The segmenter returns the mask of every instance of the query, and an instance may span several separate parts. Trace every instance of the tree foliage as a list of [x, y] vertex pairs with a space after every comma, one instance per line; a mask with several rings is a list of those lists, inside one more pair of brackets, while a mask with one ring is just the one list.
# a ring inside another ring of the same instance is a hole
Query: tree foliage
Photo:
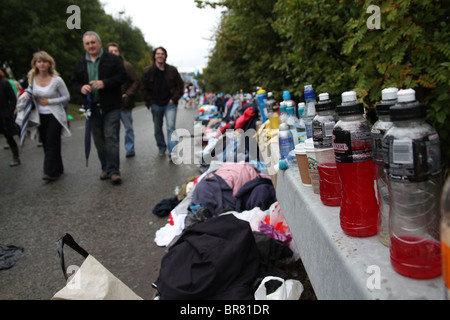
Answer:
[[[302, 100], [304, 84], [312, 84], [317, 93], [326, 92], [339, 104], [341, 92], [352, 90], [356, 91], [368, 110], [372, 110], [381, 99], [381, 92], [385, 87], [414, 88], [417, 93], [417, 98], [427, 106], [427, 119], [438, 131], [441, 139], [444, 165], [448, 170], [450, 158], [450, 107], [450, 13], [447, 1], [435, 0], [393, 0], [381, 1], [359, 0], [352, 1], [336, 0], [227, 0], [212, 2], [196, 0], [199, 6], [219, 6], [226, 9], [215, 36], [216, 40], [203, 80], [206, 90], [234, 93], [241, 88], [251, 93], [257, 85], [275, 93], [276, 99], [281, 100], [283, 90], [289, 90], [297, 102]], [[376, 5], [380, 11], [380, 29], [370, 29], [367, 23], [371, 16], [367, 10], [370, 5]]]
[[[122, 21], [116, 20], [110, 15], [106, 14], [99, 0], [50, 0], [37, 2], [29, 0], [1, 0], [0, 5], [0, 64], [7, 63], [11, 68], [16, 79], [25, 78], [30, 68], [30, 63], [34, 52], [41, 50], [47, 51], [55, 59], [57, 70], [68, 84], [75, 62], [85, 53], [82, 43], [82, 35], [89, 30], [95, 31], [101, 36], [105, 51], [108, 42], [121, 42], [121, 52], [123, 57], [134, 65], [139, 73], [148, 65], [152, 63], [150, 58], [152, 49], [146, 42], [140, 29], [133, 26], [131, 19], [125, 17]], [[67, 8], [74, 4], [80, 7], [81, 13], [81, 29], [69, 29], [66, 22], [72, 13], [67, 13]]]

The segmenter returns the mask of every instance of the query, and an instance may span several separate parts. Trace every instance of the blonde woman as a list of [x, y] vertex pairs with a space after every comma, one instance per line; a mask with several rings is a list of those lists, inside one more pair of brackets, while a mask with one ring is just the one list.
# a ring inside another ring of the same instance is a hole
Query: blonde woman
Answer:
[[65, 83], [56, 71], [54, 59], [45, 51], [40, 51], [35, 53], [31, 62], [31, 69], [28, 75], [29, 81], [39, 114], [40, 123], [39, 132], [43, 145], [45, 155], [44, 160], [44, 173], [43, 180], [52, 181], [58, 179], [64, 170], [61, 153], [61, 136], [71, 136], [68, 126], [68, 121], [66, 112], [63, 105], [70, 101], [70, 95]]

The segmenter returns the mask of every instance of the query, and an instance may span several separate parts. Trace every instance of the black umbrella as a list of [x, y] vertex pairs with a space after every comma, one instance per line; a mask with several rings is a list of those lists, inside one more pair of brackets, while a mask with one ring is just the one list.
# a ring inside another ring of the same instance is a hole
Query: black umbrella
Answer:
[[86, 167], [88, 167], [88, 161], [90, 153], [91, 145], [91, 126], [90, 119], [92, 111], [91, 109], [92, 105], [92, 100], [91, 93], [88, 93], [84, 99], [84, 106], [86, 115], [85, 136], [85, 149], [86, 163]]

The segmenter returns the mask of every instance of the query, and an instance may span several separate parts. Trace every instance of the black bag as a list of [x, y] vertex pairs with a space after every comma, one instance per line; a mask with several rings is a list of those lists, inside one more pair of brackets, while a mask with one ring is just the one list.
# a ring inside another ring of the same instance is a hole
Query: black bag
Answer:
[[253, 289], [254, 281], [258, 275], [259, 261], [259, 254], [252, 231], [248, 222], [241, 220], [230, 214], [226, 214], [208, 219], [185, 231], [170, 249], [168, 253], [163, 257], [159, 277], [155, 284], [162, 300], [253, 300]]

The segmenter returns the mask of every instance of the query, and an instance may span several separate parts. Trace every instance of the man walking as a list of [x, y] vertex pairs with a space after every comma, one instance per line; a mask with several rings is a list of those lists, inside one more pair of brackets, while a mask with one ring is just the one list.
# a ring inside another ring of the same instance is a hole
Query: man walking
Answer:
[[[167, 57], [167, 51], [162, 47], [157, 47], [153, 53], [153, 58], [154, 64], [146, 68], [143, 73], [141, 83], [142, 93], [146, 106], [151, 109], [155, 130], [154, 132], [160, 156], [164, 156], [166, 150], [169, 149], [169, 156], [170, 158], [177, 144], [177, 140], [172, 140], [172, 135], [176, 129], [176, 125], [177, 105], [179, 100], [182, 96], [184, 91], [184, 83], [176, 68], [166, 63]], [[163, 121], [164, 115], [166, 119], [168, 142], [166, 145], [163, 129]]]
[[108, 52], [104, 52], [102, 48], [102, 42], [98, 34], [92, 31], [88, 31], [83, 36], [83, 44], [86, 54], [78, 60], [74, 68], [71, 80], [72, 89], [76, 92], [80, 92], [84, 97], [90, 92], [92, 99], [91, 131], [102, 168], [102, 172], [99, 179], [103, 180], [110, 179], [114, 185], [119, 185], [122, 181], [120, 174], [120, 110], [123, 106], [121, 92], [121, 86], [126, 80], [126, 72], [122, 60], [115, 55]]
[[108, 52], [112, 53], [120, 57], [124, 63], [124, 66], [127, 73], [127, 79], [126, 83], [122, 85], [122, 97], [124, 106], [121, 110], [121, 120], [124, 126], [125, 132], [125, 140], [126, 158], [135, 157], [135, 138], [133, 126], [132, 110], [135, 106], [134, 98], [137, 91], [139, 87], [140, 80], [138, 75], [132, 64], [125, 60], [121, 57], [120, 52], [119, 45], [113, 42], [108, 44]]

